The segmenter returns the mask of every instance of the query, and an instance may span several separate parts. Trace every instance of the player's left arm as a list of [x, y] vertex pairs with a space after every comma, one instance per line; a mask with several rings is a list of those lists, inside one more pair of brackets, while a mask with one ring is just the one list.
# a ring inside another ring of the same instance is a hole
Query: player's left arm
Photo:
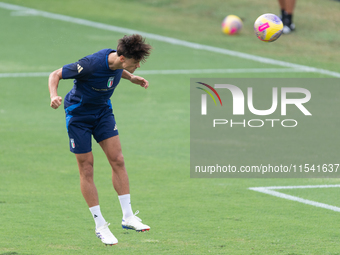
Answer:
[[143, 88], [147, 89], [149, 85], [149, 82], [145, 79], [142, 77], [134, 75], [129, 72], [125, 70], [123, 70], [122, 77], [123, 78], [128, 80], [131, 81], [131, 82], [141, 86], [141, 87], [145, 87]]

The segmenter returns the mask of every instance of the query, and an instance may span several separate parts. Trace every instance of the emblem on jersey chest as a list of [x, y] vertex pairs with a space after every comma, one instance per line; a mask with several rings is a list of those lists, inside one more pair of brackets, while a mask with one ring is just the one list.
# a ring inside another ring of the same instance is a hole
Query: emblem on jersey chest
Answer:
[[113, 86], [114, 80], [115, 77], [113, 76], [114, 77], [110, 77], [107, 84], [107, 87], [110, 88]]

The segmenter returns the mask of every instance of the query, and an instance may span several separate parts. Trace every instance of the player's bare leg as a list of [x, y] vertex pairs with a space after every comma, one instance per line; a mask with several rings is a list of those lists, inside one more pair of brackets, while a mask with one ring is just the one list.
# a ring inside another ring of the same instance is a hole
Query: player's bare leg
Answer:
[[142, 223], [140, 218], [137, 217], [138, 211], [134, 214], [133, 213], [131, 207], [128, 175], [125, 167], [124, 158], [122, 152], [120, 140], [118, 135], [104, 140], [99, 143], [105, 153], [112, 168], [112, 182], [115, 189], [118, 195], [122, 209], [123, 214], [122, 227], [128, 229], [132, 229], [138, 231], [145, 231], [150, 229], [149, 226]]
[[93, 207], [94, 206], [99, 205], [99, 202], [97, 190], [93, 180], [93, 161], [94, 163], [92, 151], [88, 153], [80, 154], [75, 154], [76, 156], [77, 161], [80, 175], [80, 186], [83, 196], [87, 203], [89, 207]]
[[118, 195], [124, 195], [130, 193], [129, 186], [129, 181], [127, 172], [125, 167], [124, 158], [122, 152], [120, 140], [118, 135], [104, 140], [99, 143], [105, 153], [112, 168], [112, 182], [115, 189]]
[[103, 243], [107, 245], [113, 245], [118, 243], [118, 241], [111, 232], [108, 227], [110, 225], [105, 220], [102, 215], [100, 210], [97, 190], [93, 178], [93, 156], [92, 151], [88, 153], [80, 154], [76, 154], [75, 153], [79, 169], [80, 177], [80, 183], [81, 191], [85, 200], [87, 203], [96, 223], [96, 227], [95, 232], [97, 237], [100, 238]]
[[280, 10], [285, 10], [285, 6], [286, 8], [285, 4], [285, 0], [278, 0], [280, 8], [282, 9]]
[[296, 0], [286, 0], [285, 6], [285, 10], [287, 14], [293, 14], [296, 3]]

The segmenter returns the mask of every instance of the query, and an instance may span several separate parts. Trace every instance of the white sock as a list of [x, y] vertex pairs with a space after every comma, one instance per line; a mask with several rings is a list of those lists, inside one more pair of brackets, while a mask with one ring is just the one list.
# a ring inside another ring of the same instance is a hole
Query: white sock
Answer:
[[96, 225], [96, 229], [97, 229], [105, 224], [106, 222], [102, 215], [100, 210], [100, 206], [98, 205], [96, 206], [90, 207], [89, 209], [92, 214], [93, 217]]
[[124, 195], [118, 196], [121, 206], [123, 215], [123, 219], [127, 219], [129, 217], [133, 215], [132, 209], [131, 207], [130, 194], [128, 194]]

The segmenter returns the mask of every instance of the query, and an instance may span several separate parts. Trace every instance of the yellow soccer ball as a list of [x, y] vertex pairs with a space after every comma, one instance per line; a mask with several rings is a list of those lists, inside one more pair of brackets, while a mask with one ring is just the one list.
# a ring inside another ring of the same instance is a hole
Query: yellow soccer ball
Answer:
[[254, 24], [254, 30], [257, 37], [262, 41], [268, 42], [272, 42], [276, 40], [281, 36], [283, 29], [283, 24], [280, 18], [273, 14], [267, 13], [268, 14], [264, 14], [257, 18]]
[[226, 16], [222, 23], [222, 29], [223, 33], [230, 35], [232, 35], [236, 34], [241, 30], [243, 25], [242, 21], [238, 16], [234, 15], [229, 15], [227, 16]]

